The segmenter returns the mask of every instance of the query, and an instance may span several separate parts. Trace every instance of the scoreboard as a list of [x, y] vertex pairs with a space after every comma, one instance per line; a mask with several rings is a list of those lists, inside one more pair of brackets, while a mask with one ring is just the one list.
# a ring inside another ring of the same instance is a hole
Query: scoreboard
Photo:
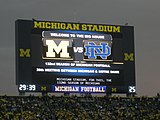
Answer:
[[136, 93], [135, 82], [135, 69], [134, 46], [134, 27], [132, 26], [108, 25], [104, 24], [82, 23], [51, 21], [22, 20], [21, 20], [16, 20], [15, 24], [16, 54], [16, 84], [18, 87], [19, 92], [57, 92], [66, 93], [64, 92], [73, 93]]

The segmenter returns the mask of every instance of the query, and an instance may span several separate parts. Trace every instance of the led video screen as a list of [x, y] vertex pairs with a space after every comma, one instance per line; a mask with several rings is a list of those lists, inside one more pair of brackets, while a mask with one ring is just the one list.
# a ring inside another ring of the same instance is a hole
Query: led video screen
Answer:
[[96, 93], [126, 93], [131, 92], [135, 93], [135, 72], [134, 49], [134, 30], [133, 26], [106, 25], [102, 24], [78, 23], [65, 22], [45, 21], [17, 20], [16, 23], [16, 82], [19, 91], [32, 92], [74, 92], [79, 93], [83, 92]]

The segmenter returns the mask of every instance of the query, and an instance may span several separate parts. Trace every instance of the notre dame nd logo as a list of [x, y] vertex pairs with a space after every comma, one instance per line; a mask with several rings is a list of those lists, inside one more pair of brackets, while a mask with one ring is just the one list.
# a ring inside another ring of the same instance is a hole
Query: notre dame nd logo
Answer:
[[46, 59], [72, 59], [71, 51], [72, 45], [72, 40], [66, 39], [68, 40], [52, 39], [48, 39], [44, 38], [42, 39], [43, 41], [43, 46], [44, 44], [43, 49], [43, 58]]
[[85, 44], [84, 46], [85, 50], [84, 55], [86, 60], [95, 60], [93, 59], [98, 60], [110, 60], [112, 59], [108, 57], [111, 55], [111, 43], [112, 45], [111, 41], [105, 42], [107, 41], [85, 41], [84, 44]]

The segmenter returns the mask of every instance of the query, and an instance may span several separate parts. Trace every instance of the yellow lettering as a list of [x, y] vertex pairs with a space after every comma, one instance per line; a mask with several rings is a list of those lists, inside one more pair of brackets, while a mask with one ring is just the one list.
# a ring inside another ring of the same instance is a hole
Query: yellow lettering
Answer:
[[58, 29], [61, 29], [61, 23], [57, 23], [58, 25]]
[[107, 26], [104, 26], [104, 30], [102, 31], [107, 32]]
[[51, 28], [53, 29], [57, 29], [57, 23], [51, 23]]
[[66, 24], [65, 23], [61, 23], [61, 29], [66, 29]]
[[92, 31], [92, 29], [93, 25], [86, 25], [88, 26], [88, 30], [91, 31]]
[[92, 31], [98, 31], [97, 25], [94, 25]]
[[133, 53], [127, 54], [129, 53], [124, 53], [124, 60], [127, 61], [134, 61], [134, 54]]
[[87, 30], [87, 28], [86, 24], [82, 24], [82, 30]]
[[116, 27], [117, 26], [113, 26], [113, 32], [120, 32], [120, 26]]
[[51, 28], [50, 24], [52, 24], [50, 22], [46, 22], [46, 26], [45, 24], [46, 28]]
[[42, 22], [42, 28], [45, 28], [45, 22]]
[[112, 28], [114, 27], [110, 26], [107, 26], [108, 29], [107, 30], [108, 32], [112, 32]]
[[104, 31], [104, 29], [102, 29], [106, 26], [99, 25], [99, 31]]
[[117, 88], [112, 88], [112, 92], [117, 92]]
[[34, 28], [41, 28], [41, 22], [34, 21]]
[[79, 30], [79, 24], [73, 24], [73, 29], [75, 30]]
[[[86, 31], [86, 30], [90, 31], [94, 31], [107, 32], [121, 32], [120, 26], [112, 26], [100, 25], [88, 24], [84, 24], [80, 25], [82, 24], [76, 23], [68, 23], [52, 22], [42, 22], [34, 21], [34, 28], [39, 28], [54, 29], [61, 29], [66, 30], [64, 29], [69, 30], [82, 30]], [[79, 26], [81, 25], [81, 27]]]
[[41, 86], [41, 91], [46, 91], [46, 86]]
[[30, 49], [25, 49], [27, 50], [21, 49], [20, 50], [20, 55], [18, 56], [23, 57], [30, 57]]
[[67, 29], [72, 30], [73, 29], [71, 24], [67, 24], [67, 25], [66, 29], [69, 30]]

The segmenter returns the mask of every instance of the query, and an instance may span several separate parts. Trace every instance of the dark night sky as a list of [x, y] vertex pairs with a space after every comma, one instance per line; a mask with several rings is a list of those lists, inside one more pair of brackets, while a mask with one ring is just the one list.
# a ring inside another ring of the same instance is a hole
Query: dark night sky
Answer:
[[160, 82], [159, 77], [160, 73], [159, 66], [160, 68], [159, 60], [160, 62], [160, 57], [159, 53], [160, 49], [160, 40], [158, 36], [160, 35], [160, 6], [159, 8], [160, 2], [159, 0], [78, 0], [17, 0], [0, 0], [0, 42], [0, 74], [1, 78], [0, 85], [0, 94], [14, 95], [18, 94], [16, 85], [15, 84], [15, 20], [20, 19], [26, 19], [30, 20], [34, 18], [38, 20], [60, 21], [79, 22], [103, 24], [111, 24], [124, 25], [127, 21], [130, 25], [135, 27], [135, 49], [136, 71], [136, 79], [137, 91], [138, 95], [146, 95], [151, 96], [156, 95], [156, 93], [160, 92]]

